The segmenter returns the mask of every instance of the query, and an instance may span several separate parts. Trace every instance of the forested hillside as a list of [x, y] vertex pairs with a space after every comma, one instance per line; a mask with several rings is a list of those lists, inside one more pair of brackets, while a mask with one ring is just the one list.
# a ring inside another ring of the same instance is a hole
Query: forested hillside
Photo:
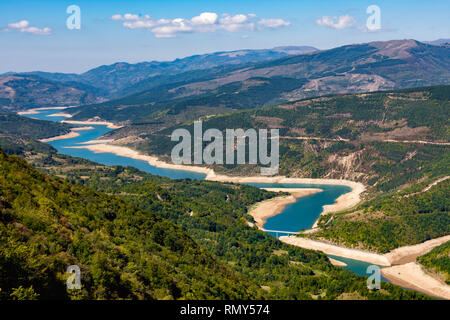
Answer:
[[[0, 272], [8, 272], [8, 277], [1, 277], [2, 298], [166, 298], [232, 298], [317, 299], [334, 299], [350, 294], [356, 298], [385, 299], [418, 299], [422, 295], [383, 283], [383, 291], [369, 291], [363, 278], [331, 265], [324, 254], [286, 245], [254, 227], [249, 226], [250, 217], [245, 208], [274, 194], [256, 188], [240, 185], [225, 185], [213, 182], [168, 179], [149, 175], [132, 168], [107, 167], [83, 160], [53, 153], [37, 152], [28, 159], [42, 170], [57, 175], [67, 181], [56, 180], [37, 172], [20, 160], [1, 153], [1, 236]], [[75, 296], [64, 289], [64, 269], [72, 263], [82, 266], [84, 290]], [[174, 221], [178, 227], [163, 219]], [[86, 186], [99, 191], [90, 191]]]
[[32, 119], [8, 112], [0, 112], [0, 135], [7, 136], [19, 136], [23, 138], [42, 139], [62, 135], [70, 132], [72, 125], [53, 122], [34, 119]]
[[[208, 299], [218, 298], [227, 299], [245, 299], [262, 297], [262, 292], [255, 284], [245, 281], [237, 274], [219, 262], [177, 226], [161, 218], [150, 211], [143, 211], [117, 197], [103, 194], [84, 188], [75, 186], [39, 173], [17, 157], [11, 157], [0, 151], [0, 299], [116, 299], [120, 298], [147, 299], [171, 299], [175, 298]], [[77, 264], [81, 269], [82, 291], [66, 291], [65, 281], [69, 274], [65, 274], [67, 266]]]

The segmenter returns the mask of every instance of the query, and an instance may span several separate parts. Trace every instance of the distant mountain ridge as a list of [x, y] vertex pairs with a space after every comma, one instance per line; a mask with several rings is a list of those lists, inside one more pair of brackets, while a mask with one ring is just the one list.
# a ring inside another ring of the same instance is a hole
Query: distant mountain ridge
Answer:
[[[85, 120], [97, 116], [112, 121], [127, 123], [140, 122], [168, 122], [184, 121], [201, 116], [277, 104], [317, 96], [340, 93], [355, 93], [444, 84], [450, 84], [450, 45], [431, 45], [412, 40], [394, 40], [390, 41], [348, 45], [332, 49], [312, 52], [259, 63], [253, 63], [222, 70], [210, 69], [203, 71], [196, 71], [194, 75], [185, 73], [178, 74], [170, 83], [166, 78], [162, 85], [154, 86], [155, 77], [147, 79], [148, 83], [139, 88], [151, 87], [147, 90], [130, 92], [134, 94], [100, 104], [79, 107], [71, 110], [76, 120]], [[174, 116], [180, 117], [174, 120]]]
[[442, 39], [438, 39], [433, 41], [427, 41], [423, 43], [426, 43], [435, 45], [448, 44], [450, 43], [450, 39], [449, 38], [445, 39], [441, 38]]
[[[317, 51], [318, 49], [308, 46], [287, 46], [270, 49], [225, 51], [199, 55], [195, 55], [171, 61], [157, 61], [143, 62], [134, 64], [123, 62], [119, 62], [109, 65], [99, 66], [81, 74], [52, 73], [39, 71], [19, 73], [21, 75], [35, 75], [48, 80], [65, 82], [70, 81], [75, 81], [83, 83], [109, 91], [110, 93], [114, 93], [129, 86], [133, 85], [147, 78], [163, 75], [171, 75], [194, 70], [201, 70], [228, 65], [235, 65], [265, 61], [308, 52]], [[11, 75], [16, 73], [10, 72], [4, 75]]]

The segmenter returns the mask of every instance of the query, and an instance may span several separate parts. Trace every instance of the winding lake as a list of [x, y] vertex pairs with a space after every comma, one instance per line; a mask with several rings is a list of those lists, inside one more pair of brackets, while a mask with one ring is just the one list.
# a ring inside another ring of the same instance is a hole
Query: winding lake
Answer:
[[[273, 183], [269, 184], [255, 183], [248, 184], [256, 187], [277, 188], [322, 188], [323, 192], [300, 198], [296, 202], [289, 205], [279, 214], [273, 217], [269, 218], [264, 226], [265, 229], [295, 232], [304, 229], [310, 229], [319, 216], [324, 205], [333, 204], [339, 196], [352, 190], [348, 186], [313, 184], [287, 184]], [[78, 137], [71, 138], [52, 141], [48, 143], [63, 154], [83, 158], [106, 165], [110, 165], [132, 166], [145, 172], [174, 179], [178, 179], [187, 178], [201, 180], [205, 179], [205, 174], [179, 170], [165, 169], [152, 166], [145, 161], [124, 157], [109, 153], [95, 153], [86, 149], [75, 149], [69, 147], [80, 146], [87, 142], [98, 138], [112, 130], [105, 125], [88, 125], [95, 128], [91, 130], [77, 131]], [[366, 276], [366, 269], [370, 264], [362, 261], [349, 259], [335, 256], [329, 256], [335, 259], [346, 263], [347, 267], [344, 268], [359, 275]], [[28, 117], [42, 120], [46, 120], [59, 122], [67, 118], [61, 117], [49, 116], [58, 112], [58, 110], [39, 110], [37, 114], [27, 114]]]

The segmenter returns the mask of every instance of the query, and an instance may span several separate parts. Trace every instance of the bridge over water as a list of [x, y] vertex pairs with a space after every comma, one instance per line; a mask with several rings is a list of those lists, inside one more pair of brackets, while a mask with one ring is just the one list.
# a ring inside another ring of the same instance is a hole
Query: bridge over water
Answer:
[[278, 230], [274, 230], [262, 229], [262, 231], [273, 234], [275, 234], [275, 235], [278, 240], [280, 234], [283, 235], [296, 235], [302, 233], [300, 232], [294, 232]]

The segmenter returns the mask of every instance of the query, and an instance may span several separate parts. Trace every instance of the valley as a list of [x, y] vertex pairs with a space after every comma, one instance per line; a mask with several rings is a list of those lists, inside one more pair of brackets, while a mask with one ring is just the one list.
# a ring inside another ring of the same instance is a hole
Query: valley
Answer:
[[[257, 300], [388, 300], [450, 299], [448, 251], [450, 232], [449, 194], [450, 142], [450, 54], [448, 42], [431, 43], [412, 40], [390, 40], [347, 45], [325, 50], [308, 46], [222, 52], [192, 56], [167, 62], [116, 63], [104, 65], [79, 74], [40, 72], [8, 73], [0, 76], [0, 299], [116, 300], [120, 299]], [[247, 137], [250, 146], [231, 145], [233, 159], [240, 151], [243, 163], [227, 163], [228, 153], [214, 154], [215, 161], [199, 161], [210, 140], [202, 136], [207, 129], [215, 129], [214, 143], [224, 144], [229, 130], [279, 130], [279, 165], [271, 176], [262, 174], [268, 167], [254, 147], [261, 145]], [[176, 129], [193, 136], [183, 154], [189, 161], [174, 164], [171, 154], [178, 142], [170, 138]], [[78, 265], [82, 271], [82, 290], [66, 291], [67, 265]], [[375, 290], [367, 288], [367, 268], [371, 265], [381, 269], [381, 287]], [[202, 140], [197, 144], [198, 128]]]

